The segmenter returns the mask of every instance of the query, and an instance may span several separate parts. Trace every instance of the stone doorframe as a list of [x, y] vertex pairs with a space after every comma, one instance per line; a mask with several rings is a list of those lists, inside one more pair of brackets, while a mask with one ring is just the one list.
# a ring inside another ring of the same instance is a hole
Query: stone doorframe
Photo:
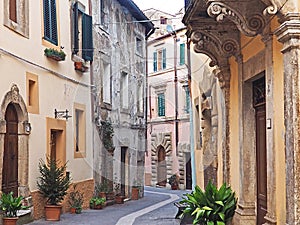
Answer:
[[172, 167], [172, 148], [171, 137], [172, 133], [170, 132], [166, 132], [168, 133], [155, 133], [151, 135], [151, 168], [152, 172], [151, 183], [152, 186], [155, 186], [157, 182], [157, 168], [156, 164], [158, 159], [157, 155], [157, 151], [160, 146], [161, 146], [165, 149], [166, 155], [166, 159], [165, 157], [166, 162], [167, 178], [171, 176], [173, 174]]
[[[18, 195], [26, 197], [30, 196], [30, 192], [28, 183], [29, 165], [29, 157], [28, 142], [29, 138], [30, 130], [26, 129], [30, 125], [28, 121], [28, 113], [25, 102], [19, 92], [19, 89], [16, 84], [13, 84], [10, 91], [6, 93], [3, 100], [1, 104], [0, 117], [0, 172], [1, 170], [0, 182], [2, 185], [2, 170], [3, 166], [4, 144], [4, 139], [6, 132], [6, 126], [5, 115], [7, 107], [11, 102], [14, 105], [17, 113], [19, 122], [18, 123], [18, 148], [19, 152], [18, 165]], [[2, 188], [1, 184], [0, 191]]]

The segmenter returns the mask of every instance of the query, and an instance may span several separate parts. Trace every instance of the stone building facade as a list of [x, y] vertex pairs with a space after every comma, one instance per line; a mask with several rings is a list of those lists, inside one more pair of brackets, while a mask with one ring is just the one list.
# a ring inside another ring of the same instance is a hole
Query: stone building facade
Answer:
[[[0, 87], [0, 174], [1, 192], [13, 191], [17, 195], [21, 195], [25, 197], [31, 207], [33, 218], [43, 217], [44, 201], [37, 189], [36, 182], [39, 175], [38, 164], [40, 159], [46, 160], [47, 155], [64, 163], [68, 161], [67, 170], [72, 179], [73, 183], [79, 183], [83, 188], [86, 203], [92, 195], [94, 186], [93, 177], [92, 127], [87, 121], [91, 121], [90, 74], [89, 70], [79, 71], [75, 69], [74, 62], [80, 62], [87, 68], [93, 59], [92, 40], [85, 37], [92, 38], [92, 21], [90, 15], [90, 1], [84, 0], [79, 3], [75, 1], [39, 1], [35, 4], [25, 0], [12, 1], [6, 0], [0, 2], [0, 34], [1, 38], [0, 49], [0, 73], [2, 77]], [[54, 49], [58, 52], [63, 51], [67, 57], [46, 56], [46, 50]], [[74, 38], [78, 32], [82, 33], [86, 36]], [[85, 24], [81, 26], [81, 18], [85, 18]], [[75, 17], [74, 12], [78, 12], [82, 17]], [[64, 203], [64, 212], [69, 205]]]
[[[233, 224], [298, 224], [300, 220], [299, 203], [299, 108], [299, 8], [298, 1], [265, 0], [233, 1], [208, 1], [204, 0], [196, 1], [186, 1], [186, 13], [183, 20], [188, 28], [188, 38], [195, 53], [201, 53], [207, 55], [211, 61], [210, 65], [215, 67], [214, 75], [218, 80], [221, 90], [219, 105], [223, 102], [224, 106], [222, 137], [224, 137], [222, 149], [217, 155], [217, 173], [212, 173], [210, 179], [216, 180], [219, 186], [223, 182], [229, 183], [236, 192], [239, 198], [238, 205]], [[200, 174], [197, 184], [203, 184], [204, 177]], [[218, 121], [219, 126], [222, 121]]]
[[[131, 186], [139, 184], [143, 187], [144, 181], [144, 168], [146, 145], [145, 141], [146, 123], [146, 104], [145, 100], [146, 96], [146, 40], [153, 31], [154, 27], [151, 22], [146, 22], [147, 18], [132, 1], [118, 0], [93, 0], [94, 35], [93, 33], [95, 53], [93, 64], [93, 76], [92, 83], [94, 86], [92, 91], [94, 132], [94, 162], [95, 170], [94, 174], [96, 185], [107, 182], [112, 189], [114, 185], [121, 184], [121, 191], [125, 196], [130, 197], [131, 193]], [[112, 143], [110, 147], [105, 144], [106, 140], [103, 135], [106, 129], [104, 124], [108, 124], [113, 131]]]

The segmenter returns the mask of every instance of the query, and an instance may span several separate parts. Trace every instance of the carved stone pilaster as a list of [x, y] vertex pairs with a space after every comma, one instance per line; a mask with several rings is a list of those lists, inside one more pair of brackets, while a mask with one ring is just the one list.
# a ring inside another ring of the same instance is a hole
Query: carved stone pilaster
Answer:
[[290, 13], [284, 19], [284, 21], [275, 33], [277, 36], [279, 41], [283, 43], [283, 47], [282, 54], [283, 52], [284, 75], [284, 111], [285, 135], [286, 174], [286, 224], [292, 225], [294, 224], [298, 224], [300, 220], [300, 161], [298, 160], [300, 156], [300, 147], [299, 143], [300, 133], [299, 106], [300, 102], [299, 95], [300, 63], [299, 59], [300, 51], [300, 13]]

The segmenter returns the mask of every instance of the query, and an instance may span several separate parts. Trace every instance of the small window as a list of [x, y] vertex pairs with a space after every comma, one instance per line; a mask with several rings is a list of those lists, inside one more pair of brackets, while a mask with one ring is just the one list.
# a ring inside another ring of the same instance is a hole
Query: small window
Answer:
[[157, 67], [157, 54], [156, 50], [153, 54], [153, 71], [156, 72], [157, 72], [158, 68]]
[[35, 114], [38, 114], [39, 112], [39, 97], [38, 80], [38, 76], [30, 73], [26, 73], [26, 80], [27, 98], [27, 102], [28, 112]]
[[128, 94], [129, 96], [128, 89], [128, 74], [126, 72], [122, 72], [121, 75], [121, 83], [120, 88], [121, 88], [120, 92], [121, 96], [121, 105], [123, 109], [128, 109], [129, 104], [128, 99]]
[[17, 0], [9, 0], [9, 19], [15, 22], [16, 24], [17, 22]]
[[157, 53], [157, 71], [163, 70], [166, 69], [166, 49], [164, 48], [165, 49], [158, 50]]
[[73, 46], [73, 54], [75, 54], [79, 56], [86, 61], [92, 61], [93, 59], [93, 47], [92, 26], [92, 17], [84, 13], [84, 6], [78, 2], [76, 2], [73, 7], [73, 40], [72, 38]]
[[43, 5], [44, 25], [44, 39], [50, 42], [55, 45], [58, 45], [58, 38], [57, 21], [56, 4], [56, 0], [43, 0]]
[[190, 109], [190, 93], [189, 88], [188, 86], [184, 86], [185, 94], [185, 112], [188, 113], [189, 113]]
[[136, 38], [136, 52], [140, 55], [142, 55], [143, 51], [142, 52], [143, 48], [142, 50], [143, 45], [142, 40], [140, 38]]
[[185, 63], [185, 45], [186, 44], [182, 43], [180, 45], [180, 60], [179, 65], [184, 65]]
[[111, 104], [111, 79], [110, 68], [110, 64], [104, 63], [103, 64], [103, 96], [103, 102]]
[[161, 16], [160, 19], [160, 24], [167, 24], [167, 18]]
[[137, 93], [137, 108], [139, 113], [142, 113], [143, 111], [144, 102], [143, 89], [143, 84], [144, 83], [140, 82], [137, 87], [138, 88]]
[[99, 6], [100, 8], [100, 24], [105, 28], [107, 28], [107, 24], [105, 20], [106, 20], [105, 5], [105, 4], [104, 0], [100, 0]]
[[160, 93], [159, 95], [158, 93], [158, 115], [159, 117], [164, 116], [165, 116], [165, 95], [164, 93]]
[[75, 149], [74, 154], [75, 158], [80, 158], [85, 157], [86, 139], [85, 135], [86, 133], [85, 111], [85, 106], [81, 104], [75, 103], [74, 108], [74, 129]]

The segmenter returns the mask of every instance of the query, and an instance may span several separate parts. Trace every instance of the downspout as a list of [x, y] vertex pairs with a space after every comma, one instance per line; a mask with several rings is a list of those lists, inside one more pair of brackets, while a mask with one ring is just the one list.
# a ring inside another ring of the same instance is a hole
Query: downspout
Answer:
[[195, 154], [195, 150], [194, 127], [193, 110], [192, 103], [192, 99], [191, 84], [192, 80], [191, 67], [191, 56], [190, 45], [191, 41], [189, 37], [187, 37], [187, 57], [188, 79], [188, 83], [190, 95], [190, 103], [189, 107], [190, 117], [190, 133], [192, 133], [192, 135], [190, 135], [190, 145], [191, 161], [192, 179], [192, 190], [197, 185], [196, 176]]

